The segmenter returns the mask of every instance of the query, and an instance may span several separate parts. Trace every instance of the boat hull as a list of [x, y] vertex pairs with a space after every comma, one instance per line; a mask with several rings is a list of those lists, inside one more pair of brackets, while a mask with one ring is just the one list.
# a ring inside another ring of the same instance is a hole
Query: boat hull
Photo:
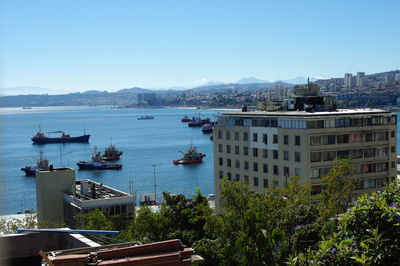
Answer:
[[81, 161], [77, 163], [77, 164], [80, 170], [117, 170], [122, 168], [122, 165], [120, 164], [93, 164], [82, 161]]
[[47, 137], [43, 138], [35, 138], [35, 137], [31, 139], [35, 144], [57, 143], [69, 143], [84, 142], [88, 142], [90, 137], [90, 135], [82, 135], [84, 136], [74, 137], [67, 137], [51, 138]]
[[26, 167], [20, 169], [23, 171], [24, 171], [26, 176], [35, 176], [36, 170], [46, 170], [48, 169], [44, 169], [30, 166], [26, 166]]
[[180, 159], [178, 160], [173, 160], [173, 163], [176, 164], [180, 164], [184, 165], [193, 164], [202, 163], [203, 156], [204, 158], [206, 155], [202, 153], [200, 153], [200, 157], [195, 159], [187, 160]]

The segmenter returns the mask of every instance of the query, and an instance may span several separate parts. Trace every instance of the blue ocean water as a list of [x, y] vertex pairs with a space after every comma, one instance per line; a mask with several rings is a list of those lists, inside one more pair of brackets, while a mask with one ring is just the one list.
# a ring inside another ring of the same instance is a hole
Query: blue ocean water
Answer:
[[[56, 167], [70, 167], [76, 169], [76, 179], [90, 179], [116, 188], [126, 192], [130, 192], [129, 181], [133, 180], [138, 195], [145, 193], [154, 193], [153, 169], [152, 164], [156, 164], [157, 195], [158, 201], [162, 191], [168, 191], [172, 193], [182, 193], [190, 197], [195, 193], [195, 188], [199, 187], [202, 193], [206, 195], [214, 192], [213, 183], [213, 150], [209, 135], [202, 134], [201, 128], [189, 128], [186, 123], [181, 123], [181, 119], [184, 115], [195, 116], [200, 112], [202, 117], [211, 117], [224, 111], [169, 108], [161, 109], [120, 109], [102, 106], [98, 107], [35, 107], [31, 109], [13, 108], [0, 108], [0, 142], [1, 146], [0, 155], [0, 214], [9, 214], [27, 210], [36, 210], [36, 186], [34, 177], [26, 177], [20, 167], [35, 165], [41, 149], [44, 153], [43, 157]], [[122, 150], [123, 154], [118, 162], [123, 165], [122, 170], [108, 170], [98, 171], [78, 170], [76, 163], [81, 160], [89, 160], [95, 144], [101, 153], [112, 141], [116, 148]], [[42, 145], [32, 144], [31, 137], [39, 130], [39, 124], [43, 133], [47, 132], [61, 130], [72, 136], [78, 136], [84, 133], [91, 134], [89, 143], [48, 144]], [[184, 151], [190, 146], [191, 140], [199, 151], [207, 154], [201, 164], [183, 166], [179, 165], [173, 165], [172, 160], [182, 157], [180, 151]], [[156, 118], [152, 120], [137, 120], [137, 116], [150, 115]]]

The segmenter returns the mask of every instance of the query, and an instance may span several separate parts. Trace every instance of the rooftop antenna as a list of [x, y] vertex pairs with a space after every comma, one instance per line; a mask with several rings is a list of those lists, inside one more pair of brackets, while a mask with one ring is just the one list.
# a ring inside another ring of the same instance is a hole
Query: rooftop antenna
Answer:
[[154, 169], [154, 184], [155, 198], [155, 205], [157, 205], [156, 196], [156, 185], [157, 187], [156, 182], [156, 170], [157, 164], [152, 164], [152, 166]]

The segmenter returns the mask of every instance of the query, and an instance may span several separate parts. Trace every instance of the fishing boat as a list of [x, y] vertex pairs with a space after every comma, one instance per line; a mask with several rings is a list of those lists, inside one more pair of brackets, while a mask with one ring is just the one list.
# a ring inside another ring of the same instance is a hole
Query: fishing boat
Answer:
[[104, 154], [101, 156], [101, 160], [110, 161], [120, 160], [119, 159], [123, 152], [116, 149], [115, 147], [116, 146], [112, 144], [112, 141], [111, 143], [105, 150]]
[[140, 120], [147, 120], [154, 119], [154, 117], [153, 116], [145, 115], [146, 116], [141, 116], [136, 119]]
[[41, 131], [39, 127], [39, 131], [36, 134], [31, 140], [36, 144], [57, 143], [62, 143], [83, 142], [88, 142], [90, 135], [86, 135], [84, 132], [84, 135], [76, 137], [72, 137], [68, 134], [66, 134], [62, 131], [58, 131], [48, 132], [48, 134], [57, 133], [61, 134], [61, 136], [59, 137], [53, 137], [47, 136], [43, 133]]
[[37, 161], [37, 164], [34, 166], [27, 166], [23, 168], [20, 169], [23, 171], [24, 171], [26, 176], [35, 176], [36, 169], [37, 170], [48, 170], [49, 168], [49, 163], [47, 159], [43, 159], [43, 153], [44, 152], [40, 151], [40, 157]]
[[186, 114], [181, 120], [181, 122], [185, 122], [184, 123], [188, 122], [192, 122], [192, 118], [191, 120]]
[[123, 165], [119, 164], [113, 164], [107, 163], [101, 159], [101, 157], [100, 152], [95, 152], [97, 151], [97, 147], [95, 145], [94, 150], [94, 151], [91, 157], [91, 160], [87, 161], [79, 161], [77, 164], [80, 170], [104, 170], [121, 169]]
[[184, 153], [181, 150], [180, 152], [184, 154], [182, 158], [177, 160], [173, 160], [173, 163], [176, 164], [184, 164], [182, 165], [190, 164], [201, 163], [204, 156], [205, 158], [206, 154], [198, 152], [196, 148], [191, 144], [190, 148]]
[[206, 124], [202, 125], [202, 131], [204, 134], [208, 134], [213, 132], [213, 128], [212, 124]]

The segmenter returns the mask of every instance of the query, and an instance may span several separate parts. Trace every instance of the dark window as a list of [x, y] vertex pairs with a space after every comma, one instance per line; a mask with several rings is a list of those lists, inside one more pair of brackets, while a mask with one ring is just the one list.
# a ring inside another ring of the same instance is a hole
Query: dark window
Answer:
[[289, 161], [289, 152], [288, 151], [284, 151], [284, 160]]
[[295, 152], [295, 160], [296, 162], [300, 162], [301, 161], [300, 158], [300, 152]]
[[263, 173], [268, 173], [268, 165], [267, 164], [263, 164]]
[[254, 157], [258, 157], [258, 148], [253, 148], [253, 155]]
[[249, 183], [249, 178], [246, 174], [244, 177], [245, 182], [248, 183]]
[[248, 133], [243, 133], [243, 141], [248, 141]]
[[288, 135], [284, 135], [284, 144], [288, 145], [289, 143], [289, 136]]
[[231, 153], [231, 146], [230, 145], [226, 145], [226, 153]]
[[235, 154], [239, 154], [239, 146], [235, 146]]
[[222, 133], [219, 129], [218, 134], [218, 138], [221, 139], [222, 139]]
[[219, 178], [222, 179], [223, 177], [223, 171], [219, 171]]
[[313, 152], [311, 153], [310, 154], [310, 162], [320, 162], [321, 160], [321, 153], [319, 152]]
[[329, 135], [327, 136], [323, 136], [322, 139], [323, 145], [330, 145], [335, 144], [335, 137], [336, 139], [335, 135]]
[[275, 175], [279, 175], [278, 167], [279, 166], [275, 165], [273, 167], [273, 174]]
[[254, 177], [254, 186], [258, 186], [258, 177]]
[[393, 161], [391, 163], [391, 168], [396, 168], [396, 163], [397, 162]]
[[268, 135], [267, 134], [263, 134], [263, 143], [266, 144], [268, 143]]
[[219, 152], [223, 152], [223, 145], [221, 144], [218, 145], [218, 150]]
[[255, 162], [253, 164], [253, 171], [257, 172], [258, 170], [258, 164], [259, 163]]
[[263, 149], [263, 158], [268, 158], [268, 149]]
[[236, 168], [240, 168], [240, 161], [238, 160], [236, 160], [235, 163]]
[[228, 181], [229, 180], [233, 179], [232, 178], [232, 174], [229, 172], [227, 172]]
[[222, 166], [223, 164], [223, 158], [219, 158], [219, 165]]
[[248, 156], [248, 147], [246, 146], [244, 147], [243, 148], [243, 152], [245, 156]]
[[253, 142], [257, 142], [258, 140], [258, 134], [257, 133], [253, 133]]
[[263, 186], [264, 188], [268, 188], [269, 184], [268, 183], [268, 179], [263, 179]]
[[391, 131], [391, 138], [394, 138], [395, 136], [395, 131]]
[[235, 132], [235, 140], [238, 141], [239, 139], [239, 132]]
[[296, 146], [300, 146], [300, 136], [295, 136], [295, 144]]
[[273, 159], [276, 159], [277, 161], [278, 157], [278, 150], [273, 150]]
[[227, 167], [231, 167], [231, 159], [227, 159]]
[[278, 142], [278, 135], [274, 134], [273, 137], [273, 144], [277, 144]]
[[284, 167], [284, 174], [286, 177], [289, 176], [289, 167]]
[[236, 174], [236, 181], [240, 181], [240, 175], [238, 174]]
[[228, 130], [226, 133], [226, 139], [229, 140], [230, 140], [230, 133]]
[[394, 153], [395, 153], [396, 149], [395, 146], [391, 146], [391, 152]]
[[249, 169], [249, 163], [250, 162], [246, 161], [244, 163], [244, 169], [247, 170]]

